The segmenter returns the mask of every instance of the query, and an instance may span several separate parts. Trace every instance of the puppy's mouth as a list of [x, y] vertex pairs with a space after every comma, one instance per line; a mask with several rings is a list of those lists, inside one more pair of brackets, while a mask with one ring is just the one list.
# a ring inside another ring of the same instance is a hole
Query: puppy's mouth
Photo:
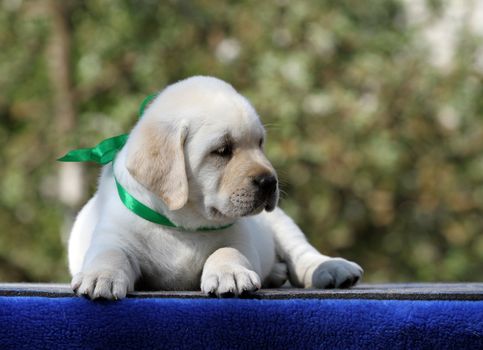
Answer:
[[214, 220], [235, 219], [236, 218], [247, 216], [260, 212], [264, 209], [261, 205], [256, 208], [248, 210], [240, 210], [237, 208], [230, 208], [230, 210], [223, 212], [220, 210], [214, 207], [209, 208], [210, 220]]
[[250, 203], [236, 203], [239, 205], [233, 205], [227, 210], [223, 211], [215, 207], [210, 207], [209, 211], [211, 219], [218, 220], [232, 218], [244, 217], [258, 214], [264, 210], [271, 211], [276, 207], [278, 199], [275, 195], [265, 200], [256, 200]]
[[214, 207], [210, 207], [209, 212], [212, 219], [221, 219], [226, 218], [228, 217], [221, 212], [221, 211]]
[[265, 203], [252, 208], [243, 208], [241, 209], [237, 208], [233, 208], [228, 211], [224, 213], [215, 207], [211, 207], [209, 211], [210, 213], [210, 219], [214, 220], [231, 219], [253, 215], [260, 213], [265, 207]]

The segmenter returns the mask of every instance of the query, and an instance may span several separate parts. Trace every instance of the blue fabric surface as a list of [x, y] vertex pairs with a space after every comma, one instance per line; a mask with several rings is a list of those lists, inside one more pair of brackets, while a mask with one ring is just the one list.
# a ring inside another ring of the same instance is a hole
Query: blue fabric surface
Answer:
[[126, 299], [119, 302], [94, 302], [81, 298], [11, 297], [0, 297], [0, 349], [26, 349], [59, 348], [100, 349], [104, 348], [123, 349], [161, 348], [170, 349], [264, 349], [268, 348], [285, 349], [483, 349], [483, 301], [417, 301], [340, 299], [336, 300], [290, 299], [284, 300], [210, 299]]

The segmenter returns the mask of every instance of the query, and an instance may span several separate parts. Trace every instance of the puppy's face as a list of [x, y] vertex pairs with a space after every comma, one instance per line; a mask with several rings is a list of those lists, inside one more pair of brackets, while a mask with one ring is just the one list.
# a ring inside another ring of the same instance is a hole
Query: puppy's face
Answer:
[[186, 147], [186, 156], [190, 190], [189, 201], [196, 204], [203, 212], [205, 217], [213, 220], [227, 218], [235, 218], [259, 213], [264, 209], [269, 211], [274, 209], [278, 200], [278, 187], [276, 173], [264, 154], [263, 149], [265, 138], [265, 132], [256, 114], [248, 115], [238, 108], [229, 112], [225, 112], [224, 116], [214, 115], [216, 123], [204, 121], [199, 128], [188, 140]]
[[175, 85], [167, 90], [154, 102], [133, 133], [133, 141], [129, 147], [127, 167], [131, 174], [140, 182], [163, 199], [171, 210], [177, 210], [188, 204], [209, 220], [220, 221], [256, 214], [265, 209], [269, 211], [274, 209], [278, 200], [278, 185], [276, 173], [264, 153], [265, 131], [253, 107], [229, 85], [213, 78], [192, 78]]

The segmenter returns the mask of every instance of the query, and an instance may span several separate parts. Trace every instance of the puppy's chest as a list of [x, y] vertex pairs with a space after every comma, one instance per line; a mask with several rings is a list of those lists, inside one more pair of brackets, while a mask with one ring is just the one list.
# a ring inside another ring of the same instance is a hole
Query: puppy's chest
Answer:
[[199, 289], [200, 278], [203, 266], [207, 258], [217, 249], [222, 246], [222, 242], [225, 241], [224, 237], [216, 236], [212, 234], [202, 233], [189, 233], [174, 231], [154, 230], [140, 235], [139, 240], [140, 247], [139, 251], [140, 259], [139, 258], [142, 276], [141, 278], [143, 286], [151, 288], [161, 288], [166, 290], [175, 289]]

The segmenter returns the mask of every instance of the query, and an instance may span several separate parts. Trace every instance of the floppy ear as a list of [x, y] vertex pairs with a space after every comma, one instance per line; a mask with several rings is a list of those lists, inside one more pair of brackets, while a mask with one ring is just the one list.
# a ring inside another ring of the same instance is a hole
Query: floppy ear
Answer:
[[186, 203], [188, 199], [188, 185], [185, 167], [184, 149], [184, 144], [187, 133], [187, 128], [182, 126], [171, 126], [161, 123], [148, 122], [150, 123], [143, 123], [136, 132], [128, 150], [126, 166], [130, 174], [139, 182], [148, 189], [159, 196], [163, 200], [170, 210], [176, 210], [182, 208]]

